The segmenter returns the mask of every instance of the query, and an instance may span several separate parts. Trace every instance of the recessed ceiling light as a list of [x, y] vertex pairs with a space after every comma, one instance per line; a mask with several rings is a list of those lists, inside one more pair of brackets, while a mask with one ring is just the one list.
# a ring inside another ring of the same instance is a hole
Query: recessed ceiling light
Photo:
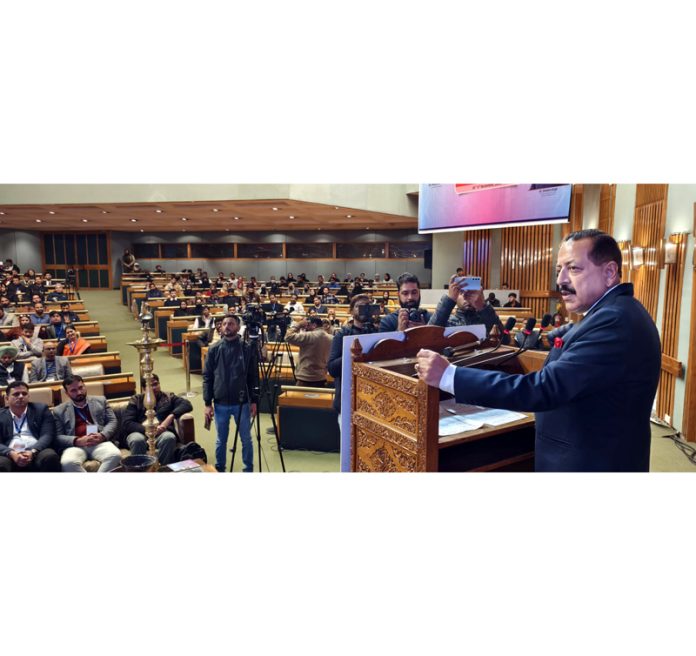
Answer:
[[237, 216], [236, 217], [235, 215], [234, 220], [238, 220], [241, 218]]
[[278, 211], [278, 207], [273, 207], [272, 210], [274, 211]]
[[52, 215], [55, 215], [55, 211], [49, 211], [48, 213]]
[[294, 215], [290, 215], [289, 218], [290, 219], [295, 219], [295, 216]]
[[155, 210], [156, 213], [163, 213], [163, 210], [158, 208], [158, 209]]
[[140, 229], [140, 232], [144, 232], [144, 229]]
[[182, 217], [181, 220], [184, 221], [188, 221], [188, 218], [186, 217]]
[[337, 206], [336, 206], [333, 208], [337, 210], [340, 208]]
[[216, 213], [220, 211], [219, 210], [218, 208], [213, 208], [212, 211]]
[[349, 219], [353, 217], [351, 216], [353, 215], [350, 214], [346, 215], [346, 218], [350, 218]]
[[86, 219], [82, 219], [83, 224], [84, 223], [86, 223], [89, 221]]
[[38, 223], [42, 223], [42, 221], [43, 220], [39, 219], [34, 220]]
[[138, 221], [137, 219], [133, 218], [129, 220], [134, 223]]
[[101, 213], [104, 214], [108, 214], [108, 211], [102, 210]]
[[0, 211], [0, 215], [5, 215], [5, 212]]

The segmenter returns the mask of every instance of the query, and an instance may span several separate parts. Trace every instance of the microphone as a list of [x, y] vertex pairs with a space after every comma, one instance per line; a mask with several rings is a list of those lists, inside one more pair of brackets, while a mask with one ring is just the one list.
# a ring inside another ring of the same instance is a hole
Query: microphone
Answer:
[[[516, 340], [520, 348], [524, 348], [531, 335], [533, 335], [533, 330], [536, 323], [536, 318], [530, 317], [526, 322], [522, 333], [517, 333]], [[532, 348], [534, 341], [533, 339], [531, 345], [527, 348]]]
[[553, 318], [551, 314], [548, 313], [543, 316], [541, 323], [541, 326], [542, 330], [548, 327], [552, 322]]
[[510, 332], [514, 327], [516, 323], [516, 317], [512, 316], [507, 319], [507, 320], [503, 330], [503, 333], [501, 337], [501, 343], [504, 345], [509, 345], [511, 341], [511, 337]]

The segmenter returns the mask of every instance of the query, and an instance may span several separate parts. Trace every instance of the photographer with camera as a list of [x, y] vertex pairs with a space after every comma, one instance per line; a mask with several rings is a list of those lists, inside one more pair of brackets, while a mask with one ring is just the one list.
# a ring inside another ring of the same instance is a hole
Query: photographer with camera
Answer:
[[262, 305], [266, 318], [266, 322], [268, 330], [268, 337], [274, 341], [278, 340], [278, 333], [280, 333], [280, 341], [284, 340], [286, 330], [290, 320], [288, 315], [284, 311], [283, 305], [277, 301], [276, 294], [272, 293], [269, 296], [269, 302]]
[[340, 425], [341, 401], [341, 386], [343, 339], [347, 336], [366, 334], [377, 332], [377, 328], [373, 322], [375, 318], [374, 308], [379, 306], [371, 306], [367, 294], [355, 295], [350, 301], [349, 308], [352, 318], [334, 334], [328, 364], [328, 371], [335, 380], [335, 393], [333, 406], [339, 415], [339, 427]]
[[286, 338], [287, 343], [299, 346], [299, 354], [298, 363], [295, 372], [297, 386], [320, 387], [325, 387], [326, 383], [327, 366], [333, 339], [323, 328], [322, 321], [319, 317], [313, 316], [293, 324], [288, 328]]
[[379, 332], [402, 331], [412, 327], [424, 325], [430, 322], [432, 316], [428, 311], [419, 308], [421, 299], [419, 282], [418, 277], [405, 271], [397, 280], [397, 286], [400, 309], [384, 317], [380, 323]]

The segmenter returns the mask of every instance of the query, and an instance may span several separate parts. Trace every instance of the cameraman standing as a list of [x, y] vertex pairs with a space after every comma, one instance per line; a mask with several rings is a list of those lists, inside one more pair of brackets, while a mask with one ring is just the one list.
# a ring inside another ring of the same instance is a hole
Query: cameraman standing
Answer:
[[432, 315], [427, 311], [420, 308], [420, 290], [418, 277], [413, 274], [405, 272], [397, 280], [397, 285], [400, 309], [384, 317], [380, 323], [379, 332], [402, 331], [412, 327], [428, 324]]
[[320, 387], [325, 387], [328, 361], [333, 339], [323, 328], [322, 321], [319, 317], [313, 316], [293, 324], [287, 329], [286, 341], [290, 344], [299, 346], [299, 354], [298, 363], [295, 373], [297, 386]]

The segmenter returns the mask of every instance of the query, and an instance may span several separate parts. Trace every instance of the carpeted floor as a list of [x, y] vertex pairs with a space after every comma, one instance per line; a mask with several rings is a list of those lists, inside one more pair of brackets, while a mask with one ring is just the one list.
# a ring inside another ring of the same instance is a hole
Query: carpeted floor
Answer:
[[[95, 290], [80, 292], [92, 319], [99, 321], [102, 334], [106, 336], [109, 350], [121, 352], [123, 371], [138, 372], [137, 350], [127, 344], [140, 338], [139, 325], [132, 317], [131, 313], [121, 303], [119, 290]], [[651, 454], [651, 471], [672, 472], [685, 471], [696, 472], [696, 468], [677, 447], [672, 440], [663, 436], [675, 431], [654, 426]], [[339, 454], [284, 450], [286, 472], [339, 472]], [[182, 394], [187, 390], [182, 360], [169, 355], [166, 349], [162, 349], [155, 354], [155, 370], [159, 376], [163, 390]], [[196, 441], [201, 444], [208, 454], [209, 461], [214, 461], [215, 427], [208, 431], [204, 429], [200, 374], [191, 374], [191, 391], [197, 394], [191, 399], [196, 425]], [[265, 430], [272, 425], [268, 414], [262, 414], [260, 420], [260, 433], [262, 467], [264, 471], [281, 472], [282, 468], [274, 435], [268, 435]], [[255, 453], [255, 469], [257, 472], [259, 452], [256, 431], [254, 431]], [[241, 445], [235, 460], [234, 471], [241, 471]], [[234, 434], [231, 430], [230, 445]]]

